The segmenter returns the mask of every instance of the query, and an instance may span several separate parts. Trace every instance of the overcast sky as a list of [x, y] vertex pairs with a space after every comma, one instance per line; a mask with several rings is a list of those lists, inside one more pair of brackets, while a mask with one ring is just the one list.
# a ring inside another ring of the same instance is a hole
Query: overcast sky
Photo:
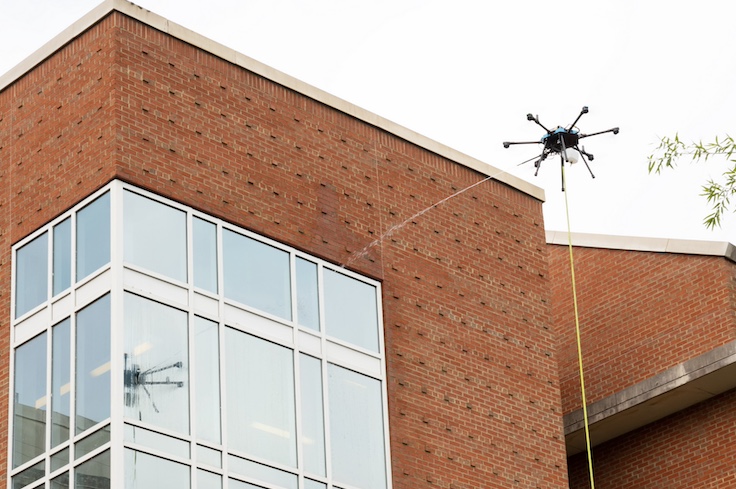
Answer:
[[[545, 161], [537, 178], [531, 165], [516, 165], [542, 151], [535, 146], [501, 147], [504, 140], [538, 140], [544, 132], [525, 118], [528, 112], [536, 113], [546, 127], [570, 124], [585, 104], [591, 111], [577, 124], [583, 134], [620, 126], [620, 135], [607, 134], [583, 140], [586, 150], [596, 155], [591, 167], [597, 178], [591, 179], [585, 167], [577, 164], [567, 171], [572, 230], [576, 232], [689, 239], [736, 241], [736, 219], [730, 215], [720, 230], [707, 231], [701, 223], [708, 210], [699, 187], [709, 176], [718, 177], [726, 165], [717, 162], [694, 166], [685, 161], [678, 170], [655, 177], [647, 174], [647, 157], [661, 136], [678, 133], [687, 140], [707, 139], [733, 131], [736, 109], [735, 2], [712, 0], [691, 1], [669, 0], [566, 1], [394, 0], [138, 0], [139, 5], [288, 74], [440, 142], [546, 189], [545, 222], [548, 230], [566, 230], [564, 197], [560, 189], [559, 160]], [[0, 0], [0, 73], [4, 73], [101, 2], [97, 0]]]

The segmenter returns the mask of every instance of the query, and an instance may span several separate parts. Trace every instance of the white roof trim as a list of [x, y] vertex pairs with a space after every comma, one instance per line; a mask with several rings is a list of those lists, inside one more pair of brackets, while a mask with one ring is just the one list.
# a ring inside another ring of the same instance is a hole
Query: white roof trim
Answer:
[[[572, 233], [572, 246], [635, 251], [668, 253], [681, 254], [687, 254], [724, 257], [736, 263], [736, 247], [728, 242], [707, 241], [676, 239], [617, 236], [580, 233]], [[546, 240], [548, 244], [568, 246], [568, 236], [566, 232], [558, 231], [546, 231]]]
[[125, 0], [106, 0], [8, 72], [0, 77], [0, 91], [3, 90], [94, 24], [113, 11], [117, 11], [232, 63], [340, 111], [386, 131], [421, 147], [508, 185], [541, 201], [545, 200], [544, 190], [524, 180], [451, 148], [305, 83], [209, 39]]

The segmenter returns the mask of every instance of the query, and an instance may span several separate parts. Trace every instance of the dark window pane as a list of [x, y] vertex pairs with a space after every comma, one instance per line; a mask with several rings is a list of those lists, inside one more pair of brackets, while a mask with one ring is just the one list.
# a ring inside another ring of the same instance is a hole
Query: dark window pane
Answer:
[[47, 342], [45, 333], [27, 342], [16, 349], [15, 358], [13, 437], [13, 468], [17, 467], [31, 460], [45, 451], [46, 409], [47, 400], [46, 395]]
[[45, 462], [42, 461], [24, 470], [18, 474], [12, 477], [12, 489], [19, 489], [38, 480], [44, 476], [45, 468]]
[[15, 316], [19, 317], [44, 302], [48, 299], [48, 233], [44, 233], [18, 250], [16, 256], [16, 278], [15, 301]]
[[77, 281], [82, 279], [109, 262], [110, 258], [110, 197], [108, 192], [77, 212], [76, 273]]
[[51, 480], [50, 489], [69, 489], [69, 473], [65, 472]]
[[291, 319], [291, 301], [289, 259], [289, 253], [228, 230], [223, 230], [223, 255], [224, 292], [226, 297], [286, 319]]
[[81, 433], [95, 424], [110, 417], [110, 296], [106, 295], [77, 313], [76, 361], [76, 432]]
[[110, 489], [110, 458], [109, 449], [78, 466], [75, 470], [75, 489]]
[[71, 218], [67, 218], [59, 224], [54, 227], [53, 236], [53, 287], [52, 294], [55, 295], [70, 287], [71, 283], [71, 260], [72, 256], [71, 241]]

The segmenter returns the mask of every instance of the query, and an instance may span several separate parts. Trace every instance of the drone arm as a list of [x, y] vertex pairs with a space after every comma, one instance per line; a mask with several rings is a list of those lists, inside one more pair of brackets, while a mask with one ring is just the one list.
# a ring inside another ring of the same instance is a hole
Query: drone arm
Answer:
[[591, 134], [580, 134], [578, 139], [582, 139], [588, 137], [602, 134], [612, 132], [613, 134], [617, 134], [619, 133], [619, 129], [620, 128], [617, 127], [610, 129], [593, 133]]
[[534, 115], [530, 113], [528, 114], [527, 115], [527, 120], [535, 122], [538, 125], [548, 133], [552, 132], [548, 129], [539, 121], [538, 116], [534, 116]]
[[572, 129], [577, 123], [584, 113], [585, 114], [589, 112], [587, 111], [589, 111], [587, 106], [584, 106], [581, 111], [580, 113], [572, 124], [568, 127], [568, 131]]
[[526, 142], [503, 142], [504, 149], [505, 148], [509, 148], [509, 146], [513, 145], [532, 144], [538, 144], [541, 142], [537, 141], [528, 141]]

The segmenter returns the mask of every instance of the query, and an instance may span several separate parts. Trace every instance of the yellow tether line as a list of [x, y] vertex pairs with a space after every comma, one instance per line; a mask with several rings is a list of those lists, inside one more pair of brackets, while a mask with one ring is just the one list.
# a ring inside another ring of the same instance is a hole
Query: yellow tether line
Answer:
[[590, 483], [590, 488], [595, 489], [591, 446], [590, 439], [589, 426], [583, 366], [580, 329], [575, 278], [572, 239], [570, 225], [569, 208], [567, 194], [567, 186], [565, 182], [565, 170], [563, 161], [562, 168], [562, 178], [565, 197], [565, 204], [567, 223], [567, 228], [569, 256], [573, 299], [577, 348], [583, 412], [588, 463]]

